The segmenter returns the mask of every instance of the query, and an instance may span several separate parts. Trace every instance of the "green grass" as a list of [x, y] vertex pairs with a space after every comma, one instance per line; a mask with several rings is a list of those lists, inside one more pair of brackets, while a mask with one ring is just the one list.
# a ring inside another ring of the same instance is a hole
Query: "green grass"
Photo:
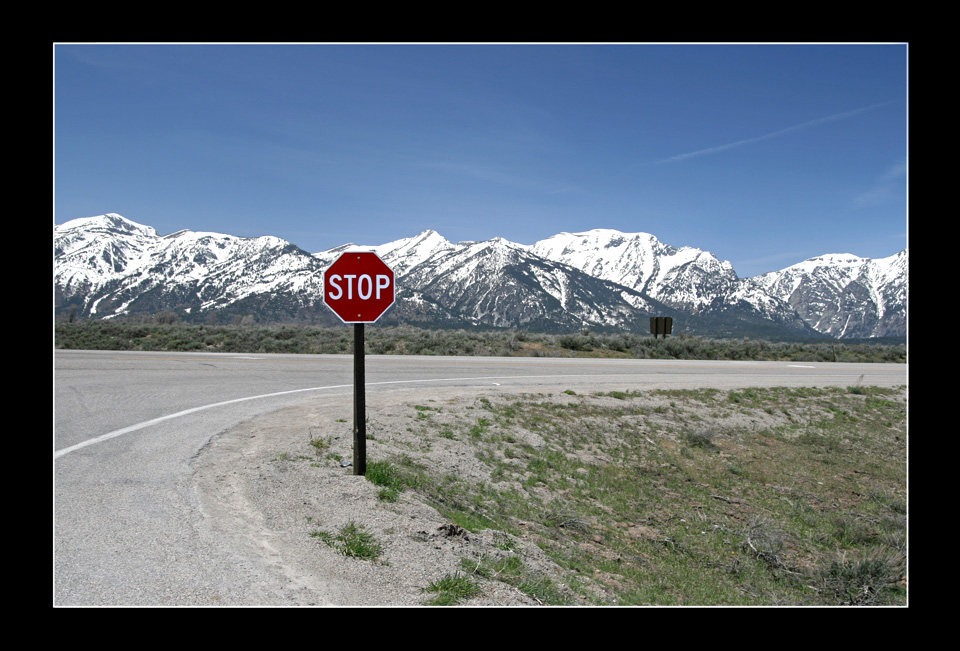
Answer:
[[310, 446], [314, 448], [315, 455], [318, 457], [325, 453], [330, 447], [332, 442], [330, 437], [324, 438], [319, 438], [311, 436], [309, 442]]
[[487, 557], [483, 558], [478, 562], [466, 559], [461, 560], [461, 569], [470, 575], [493, 581], [499, 581], [513, 586], [539, 603], [546, 605], [567, 605], [571, 602], [569, 596], [559, 589], [554, 578], [535, 573], [529, 570], [518, 555], [510, 555], [505, 557], [495, 559]]
[[447, 574], [422, 590], [436, 595], [425, 602], [425, 605], [447, 606], [452, 605], [457, 605], [470, 598], [479, 595], [482, 591], [481, 587], [478, 582], [469, 576], [458, 573]]
[[379, 558], [382, 552], [382, 546], [370, 532], [366, 531], [362, 525], [351, 522], [342, 527], [336, 534], [324, 531], [314, 531], [310, 535], [319, 539], [325, 544], [334, 548], [343, 555], [364, 560], [375, 560]]
[[373, 461], [367, 463], [365, 477], [380, 488], [377, 496], [381, 501], [390, 502], [397, 502], [401, 492], [417, 483], [415, 477], [409, 473], [404, 473], [395, 465], [387, 461]]
[[464, 561], [461, 572], [480, 581], [502, 581], [546, 604], [581, 603], [604, 605], [904, 605], [906, 601], [906, 390], [858, 386], [847, 388], [781, 388], [728, 391], [642, 391], [479, 398], [472, 411], [447, 408], [415, 423], [424, 440], [444, 438], [468, 446], [489, 471], [489, 480], [472, 482], [407, 458], [370, 464], [376, 471], [370, 481], [399, 490], [415, 484], [417, 497], [435, 506], [445, 518], [469, 531], [493, 530], [503, 536], [505, 550], [536, 544], [557, 568], [551, 575], [529, 571], [516, 553], [502, 558]]

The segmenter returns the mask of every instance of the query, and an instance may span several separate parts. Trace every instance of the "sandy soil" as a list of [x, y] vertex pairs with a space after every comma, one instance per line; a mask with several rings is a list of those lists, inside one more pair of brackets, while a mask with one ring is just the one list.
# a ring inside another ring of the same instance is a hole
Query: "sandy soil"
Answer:
[[[353, 460], [352, 398], [327, 396], [258, 417], [214, 438], [194, 459], [195, 492], [211, 547], [223, 551], [225, 562], [245, 564], [250, 570], [250, 589], [239, 591], [270, 606], [419, 606], [432, 596], [422, 590], [438, 579], [463, 570], [462, 561], [477, 562], [519, 553], [526, 569], [562, 581], [563, 574], [537, 546], [535, 528], [519, 522], [520, 536], [497, 532], [468, 533], [453, 526], [411, 490], [403, 491], [397, 503], [378, 500], [379, 487], [330, 456]], [[490, 476], [489, 466], [479, 461], [465, 431], [486, 412], [483, 400], [512, 402], [516, 394], [529, 394], [529, 388], [498, 387], [480, 395], [475, 387], [433, 388], [426, 394], [422, 391], [393, 391], [367, 395], [367, 463], [405, 455], [439, 472], [500, 487]], [[707, 429], [715, 425], [725, 431], [757, 431], [777, 426], [785, 419], [824, 418], [817, 408], [807, 415], [801, 406], [791, 410], [791, 416], [761, 409], [716, 411], [715, 407], [690, 400], [682, 413]], [[382, 555], [376, 562], [345, 556], [310, 533], [320, 530], [335, 533], [350, 522], [362, 526], [384, 545]], [[468, 606], [536, 606], [541, 604], [502, 581], [482, 581], [483, 594], [464, 603]], [[661, 437], [673, 416], [670, 399], [650, 391], [634, 399], [634, 406], [642, 406]], [[618, 409], [622, 402], [609, 395], [572, 396], [559, 392], [536, 397], [540, 400], [568, 401], [586, 399]], [[535, 432], [512, 428], [509, 435], [538, 450], [546, 444]], [[579, 452], [601, 463], [604, 450], [589, 445]], [[549, 500], [536, 486], [525, 489], [510, 486]], [[330, 441], [320, 454], [310, 440]], [[451, 437], [441, 436], [445, 425], [459, 435]], [[604, 386], [604, 391], [627, 390], [631, 387]], [[586, 603], [569, 591], [572, 604]], [[425, 428], [419, 420], [428, 418], [433, 425]], [[610, 598], [601, 592], [596, 595], [603, 603]]]
[[[255, 574], [272, 587], [257, 586], [257, 594], [276, 594], [265, 606], [418, 606], [432, 596], [422, 590], [432, 582], [461, 569], [461, 560], [503, 556], [504, 533], [485, 531], [477, 535], [454, 527], [410, 491], [404, 491], [396, 504], [378, 500], [379, 487], [328, 456], [339, 455], [348, 462], [353, 458], [351, 399], [342, 397], [317, 399], [253, 419], [216, 437], [194, 460], [197, 497], [207, 535], [215, 536], [224, 553], [256, 567]], [[439, 405], [447, 419], [477, 406], [476, 391], [453, 388], [430, 393], [429, 400], [421, 394], [397, 392], [368, 396], [368, 463], [405, 452], [460, 476], [485, 477], [484, 466], [475, 459], [471, 445], [438, 436], [428, 443], [409, 431], [416, 414], [415, 404]], [[345, 556], [310, 533], [320, 530], [336, 533], [350, 522], [363, 526], [384, 546], [377, 562]], [[483, 582], [484, 594], [469, 600], [468, 606], [538, 606], [536, 600], [499, 581]], [[511, 549], [519, 550], [525, 567], [552, 574], [553, 564], [532, 541], [512, 537]], [[330, 439], [330, 446], [319, 456], [310, 439]]]

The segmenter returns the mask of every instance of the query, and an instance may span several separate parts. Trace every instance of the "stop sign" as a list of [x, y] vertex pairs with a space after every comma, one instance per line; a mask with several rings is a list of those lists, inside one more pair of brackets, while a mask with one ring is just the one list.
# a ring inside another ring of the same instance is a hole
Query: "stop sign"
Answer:
[[374, 252], [357, 251], [344, 253], [324, 272], [324, 302], [344, 323], [372, 323], [378, 320], [382, 314], [395, 302], [395, 274]]

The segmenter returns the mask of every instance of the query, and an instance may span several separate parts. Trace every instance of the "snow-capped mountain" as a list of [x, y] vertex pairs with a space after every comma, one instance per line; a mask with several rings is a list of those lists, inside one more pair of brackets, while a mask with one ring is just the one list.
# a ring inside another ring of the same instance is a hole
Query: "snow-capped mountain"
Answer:
[[663, 244], [655, 236], [645, 233], [627, 233], [606, 229], [595, 229], [581, 233], [562, 233], [533, 244], [531, 251], [546, 258], [567, 263], [588, 273], [638, 290], [676, 310], [702, 316], [732, 311], [751, 312], [765, 319], [794, 327], [797, 317], [818, 332], [838, 338], [851, 337], [904, 336], [906, 332], [907, 251], [884, 259], [874, 260], [848, 255], [827, 255], [805, 261], [783, 270], [740, 280], [729, 262], [719, 260], [708, 252], [691, 247], [678, 248]]
[[107, 318], [125, 314], [149, 314], [162, 310], [171, 310], [190, 315], [222, 311], [254, 310], [269, 318], [289, 318], [289, 313], [313, 303], [313, 297], [322, 295], [322, 261], [277, 237], [243, 238], [220, 234], [185, 230], [162, 236], [153, 229], [135, 223], [115, 213], [96, 217], [74, 220], [55, 228], [55, 264], [54, 281], [57, 304], [72, 307], [85, 317]]
[[742, 330], [750, 323], [753, 330], [761, 324], [778, 325], [796, 334], [803, 333], [807, 326], [794, 309], [777, 297], [769, 295], [738, 278], [730, 262], [718, 260], [712, 253], [691, 247], [676, 248], [665, 244], [649, 233], [625, 233], [608, 229], [595, 229], [580, 233], [562, 233], [533, 244], [531, 251], [546, 258], [567, 263], [590, 274], [637, 290], [681, 313], [699, 318], [719, 335], [728, 336]]
[[806, 260], [782, 270], [761, 275], [750, 280], [763, 291], [788, 303], [802, 318], [819, 332], [838, 338], [857, 337], [904, 336], [906, 332], [907, 279], [908, 275], [906, 250], [895, 255], [880, 259], [867, 259], [848, 254], [826, 255]]
[[186, 320], [227, 322], [251, 315], [261, 322], [297, 320], [318, 323], [340, 323], [322, 303], [322, 272], [346, 249], [374, 250], [397, 274], [397, 301], [380, 322], [465, 326], [511, 327], [562, 331], [587, 327], [647, 332], [649, 316], [673, 316], [683, 332], [716, 336], [812, 336], [822, 333], [835, 337], [879, 336], [905, 333], [906, 251], [882, 262], [829, 255], [753, 279], [739, 279], [730, 264], [696, 248], [667, 246], [652, 235], [599, 229], [580, 233], [562, 233], [528, 246], [497, 238], [483, 242], [452, 243], [433, 230], [385, 244], [363, 245], [346, 244], [314, 255], [276, 237], [245, 238], [186, 230], [166, 235], [115, 214], [73, 220], [55, 227], [55, 306], [58, 313], [71, 311], [81, 318], [107, 318], [172, 310]]
[[441, 247], [408, 271], [397, 284], [461, 315], [472, 323], [503, 327], [570, 329], [585, 326], [622, 328], [664, 308], [639, 292], [593, 277], [567, 265], [550, 261], [531, 253], [527, 247], [498, 238], [483, 242], [465, 242], [455, 246]]
[[399, 306], [391, 309], [401, 321], [430, 321], [449, 324], [569, 330], [585, 326], [627, 328], [652, 314], [673, 314], [670, 310], [637, 291], [593, 277], [567, 265], [545, 259], [530, 252], [529, 247], [498, 238], [483, 242], [450, 242], [434, 231], [428, 230], [416, 236], [381, 245], [347, 244], [315, 255], [327, 266], [345, 250], [367, 250], [376, 252], [397, 274]]
[[722, 262], [711, 254], [691, 247], [677, 248], [663, 244], [653, 235], [646, 233], [624, 233], [608, 229], [596, 229], [581, 233], [561, 233], [536, 243], [531, 248], [531, 252], [542, 257], [573, 266], [591, 275], [632, 288], [683, 311], [696, 313], [708, 307], [717, 296], [731, 293], [738, 285], [738, 277], [729, 262]]

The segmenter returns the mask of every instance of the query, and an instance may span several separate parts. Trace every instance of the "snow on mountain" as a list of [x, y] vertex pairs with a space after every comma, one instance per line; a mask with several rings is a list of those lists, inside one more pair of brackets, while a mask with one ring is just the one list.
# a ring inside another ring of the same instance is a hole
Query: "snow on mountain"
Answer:
[[589, 326], [630, 328], [654, 306], [637, 292], [590, 276], [570, 266], [544, 259], [531, 253], [528, 247], [499, 238], [481, 242], [462, 242], [454, 246], [434, 248], [434, 253], [409, 270], [399, 283], [404, 290], [410, 290], [463, 316], [472, 324], [502, 327], [547, 328], [552, 326], [565, 329]]
[[452, 250], [455, 246], [435, 231], [427, 230], [414, 237], [403, 239], [372, 248], [394, 271], [399, 276], [405, 275], [408, 271], [435, 255]]
[[533, 244], [530, 251], [547, 259], [566, 263], [594, 276], [603, 278], [629, 287], [642, 288], [657, 272], [658, 256], [673, 253], [675, 249], [664, 247], [654, 236], [644, 233], [625, 234], [609, 229], [595, 229], [581, 233], [561, 233]]
[[534, 254], [575, 267], [591, 275], [632, 288], [675, 308], [696, 313], [712, 303], [718, 294], [730, 292], [738, 283], [737, 276], [729, 262], [722, 262], [709, 253], [690, 247], [677, 248], [663, 244], [653, 235], [646, 233], [624, 233], [609, 229], [595, 229], [580, 233], [562, 233], [535, 243], [530, 249]]
[[887, 258], [870, 259], [848, 254], [830, 254], [809, 259], [782, 270], [761, 275], [751, 280], [768, 294], [786, 302], [794, 308], [800, 316], [819, 332], [839, 338], [852, 337], [901, 336], [906, 335], [906, 310], [908, 275], [906, 250]]
[[56, 282], [67, 291], [86, 285], [94, 284], [125, 276], [128, 269], [141, 266], [153, 243], [160, 235], [152, 228], [140, 225], [113, 213], [94, 217], [76, 219], [56, 228], [55, 239]]
[[290, 297], [321, 296], [323, 264], [290, 243], [272, 236], [244, 238], [220, 234], [184, 230], [161, 237], [154, 229], [137, 224], [113, 213], [96, 217], [73, 220], [55, 228], [55, 286], [59, 303], [79, 310], [82, 315], [98, 318], [165, 309], [181, 310], [186, 313], [221, 310], [245, 299], [260, 295], [262, 304], [276, 303], [279, 295], [287, 296], [280, 302], [289, 302]]
[[608, 229], [596, 229], [580, 233], [562, 233], [533, 244], [531, 251], [546, 258], [567, 263], [588, 273], [641, 291], [670, 307], [692, 314], [705, 315], [732, 311], [746, 311], [767, 320], [795, 327], [798, 318], [817, 332], [837, 337], [901, 336], [905, 334], [906, 284], [906, 251], [882, 260], [868, 260], [847, 254], [823, 256], [799, 263], [782, 271], [746, 279], [738, 278], [731, 264], [699, 249], [665, 245], [649, 233], [623, 233]]
[[528, 246], [497, 238], [488, 241], [452, 243], [433, 230], [385, 244], [364, 246], [347, 244], [312, 255], [277, 237], [246, 238], [185, 230], [163, 235], [114, 213], [70, 221], [55, 227], [55, 299], [57, 312], [76, 311], [81, 317], [102, 318], [172, 310], [191, 320], [255, 315], [260, 321], [299, 320], [324, 323], [334, 317], [322, 304], [322, 272], [345, 250], [374, 250], [397, 274], [397, 301], [382, 321], [563, 330], [585, 327], [645, 331], [650, 315], [682, 317], [685, 332], [723, 336], [801, 336], [864, 337], [906, 334], [907, 252], [874, 261], [850, 255], [821, 256], [757, 278], [739, 279], [730, 264], [696, 248], [667, 246], [650, 234], [598, 229], [577, 233], [562, 233]]
[[339, 246], [313, 255], [324, 262], [325, 266], [331, 264], [343, 251], [352, 250], [371, 251], [376, 253], [395, 273], [399, 277], [434, 254], [449, 250], [458, 246], [451, 243], [435, 231], [427, 230], [414, 237], [405, 238], [384, 244], [378, 245], [357, 245], [352, 243]]

